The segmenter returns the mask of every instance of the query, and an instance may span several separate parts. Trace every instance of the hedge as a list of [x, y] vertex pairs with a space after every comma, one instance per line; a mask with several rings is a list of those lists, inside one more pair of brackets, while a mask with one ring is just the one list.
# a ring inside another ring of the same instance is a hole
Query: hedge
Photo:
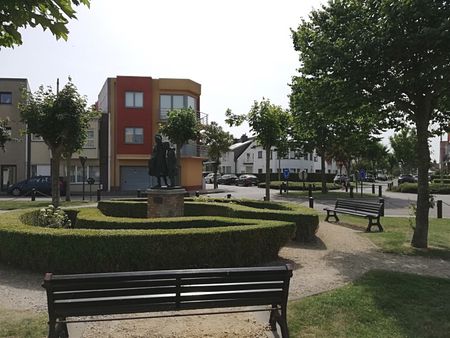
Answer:
[[[302, 183], [304, 182], [289, 182], [288, 185], [289, 190], [307, 190], [309, 189], [309, 185], [311, 185], [311, 189], [314, 191], [320, 191], [322, 188], [322, 183], [320, 182], [305, 182], [305, 184]], [[281, 185], [285, 183], [284, 181], [272, 181], [270, 184], [270, 188], [279, 190]], [[336, 190], [342, 188], [342, 187], [343, 186], [332, 183], [327, 183], [326, 185], [328, 190]], [[263, 182], [258, 184], [258, 187], [263, 188], [265, 188], [265, 183]]]
[[[227, 267], [256, 265], [276, 259], [279, 250], [294, 234], [295, 226], [292, 222], [214, 218], [201, 217], [184, 220], [174, 219], [175, 223], [185, 222], [187, 225], [190, 221], [202, 224], [211, 223], [209, 228], [168, 229], [138, 229], [107, 230], [103, 229], [63, 229], [47, 228], [30, 225], [37, 212], [23, 211], [3, 213], [0, 222], [0, 261], [18, 267], [41, 272], [73, 273], [142, 270], [211, 267]], [[78, 210], [79, 219], [74, 226], [90, 223], [101, 222], [104, 216], [87, 208]], [[116, 223], [127, 224], [140, 223], [135, 220], [116, 219]], [[142, 224], [150, 224], [149, 220], [142, 220]], [[166, 223], [160, 220], [155, 223]]]
[[[397, 187], [392, 187], [391, 191], [395, 192], [410, 193], [417, 193], [417, 183], [403, 183]], [[430, 184], [429, 185], [430, 193], [433, 194], [450, 194], [450, 185], [444, 185], [432, 183]]]
[[102, 211], [105, 215], [116, 217], [147, 218], [147, 210], [148, 206], [147, 203], [147, 199], [116, 199], [118, 200], [100, 201], [98, 203], [98, 209]]

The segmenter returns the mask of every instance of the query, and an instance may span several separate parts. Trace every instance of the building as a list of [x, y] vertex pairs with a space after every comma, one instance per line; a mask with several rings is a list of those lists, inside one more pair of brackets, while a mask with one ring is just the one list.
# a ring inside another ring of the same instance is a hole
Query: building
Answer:
[[[230, 147], [229, 151], [223, 154], [220, 160], [221, 164], [219, 170], [222, 174], [227, 173], [234, 173], [238, 175], [244, 173], [263, 174], [266, 170], [266, 151], [252, 138], [246, 138], [244, 137]], [[309, 153], [302, 153], [298, 151], [291, 150], [288, 155], [278, 158], [277, 150], [274, 146], [270, 153], [270, 172], [275, 173], [281, 173], [286, 167], [290, 173], [299, 173], [303, 172], [312, 173], [319, 173], [321, 170], [321, 158], [315, 152]], [[334, 160], [330, 162], [325, 162], [326, 167], [325, 170], [326, 173], [339, 173], [339, 168]]]
[[8, 185], [24, 179], [30, 177], [31, 171], [29, 154], [30, 137], [22, 132], [27, 128], [21, 121], [20, 113], [18, 107], [19, 104], [22, 100], [22, 90], [29, 90], [28, 80], [19, 78], [0, 78], [0, 119], [9, 119], [8, 125], [13, 141], [7, 142], [4, 153], [0, 149], [0, 190], [3, 191], [7, 189]]
[[440, 164], [444, 170], [447, 169], [447, 171], [450, 167], [450, 133], [448, 133], [447, 136], [447, 140], [442, 141], [444, 140], [441, 139], [440, 144], [440, 161], [439, 159]]
[[[105, 190], [119, 191], [130, 191], [147, 188], [155, 184], [154, 178], [150, 177], [148, 173], [148, 163], [154, 143], [154, 137], [158, 131], [158, 124], [166, 122], [168, 112], [173, 109], [190, 107], [196, 111], [200, 112], [200, 105], [201, 85], [189, 79], [154, 79], [150, 77], [124, 76], [118, 76], [106, 80], [98, 96], [98, 108], [102, 113], [100, 120], [100, 172], [101, 182]], [[196, 144], [183, 145], [181, 162], [182, 170], [181, 185], [189, 190], [196, 190], [202, 188], [202, 169], [203, 153]], [[203, 114], [198, 113], [198, 118], [204, 118]]]

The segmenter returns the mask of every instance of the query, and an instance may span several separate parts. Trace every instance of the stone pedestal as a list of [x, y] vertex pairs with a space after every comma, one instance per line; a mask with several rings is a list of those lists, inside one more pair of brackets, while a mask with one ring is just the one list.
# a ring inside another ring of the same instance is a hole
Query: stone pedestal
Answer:
[[184, 188], [176, 188], [172, 189], [147, 189], [148, 202], [147, 217], [150, 218], [173, 217], [177, 217], [184, 216], [184, 198], [186, 191]]

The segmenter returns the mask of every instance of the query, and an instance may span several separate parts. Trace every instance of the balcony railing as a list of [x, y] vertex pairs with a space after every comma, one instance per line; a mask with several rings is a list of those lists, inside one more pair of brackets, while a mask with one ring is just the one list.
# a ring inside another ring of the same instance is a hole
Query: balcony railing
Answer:
[[208, 147], [204, 145], [192, 144], [186, 144], [182, 146], [181, 151], [181, 156], [188, 156], [203, 157], [207, 158], [208, 156]]

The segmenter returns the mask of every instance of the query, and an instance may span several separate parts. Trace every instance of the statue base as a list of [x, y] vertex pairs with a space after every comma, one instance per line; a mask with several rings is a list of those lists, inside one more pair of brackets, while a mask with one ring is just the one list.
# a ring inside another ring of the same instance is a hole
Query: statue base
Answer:
[[184, 197], [187, 191], [183, 188], [177, 187], [171, 188], [159, 188], [157, 189], [153, 188], [147, 190], [148, 201], [147, 216], [149, 218], [176, 217], [184, 216]]

